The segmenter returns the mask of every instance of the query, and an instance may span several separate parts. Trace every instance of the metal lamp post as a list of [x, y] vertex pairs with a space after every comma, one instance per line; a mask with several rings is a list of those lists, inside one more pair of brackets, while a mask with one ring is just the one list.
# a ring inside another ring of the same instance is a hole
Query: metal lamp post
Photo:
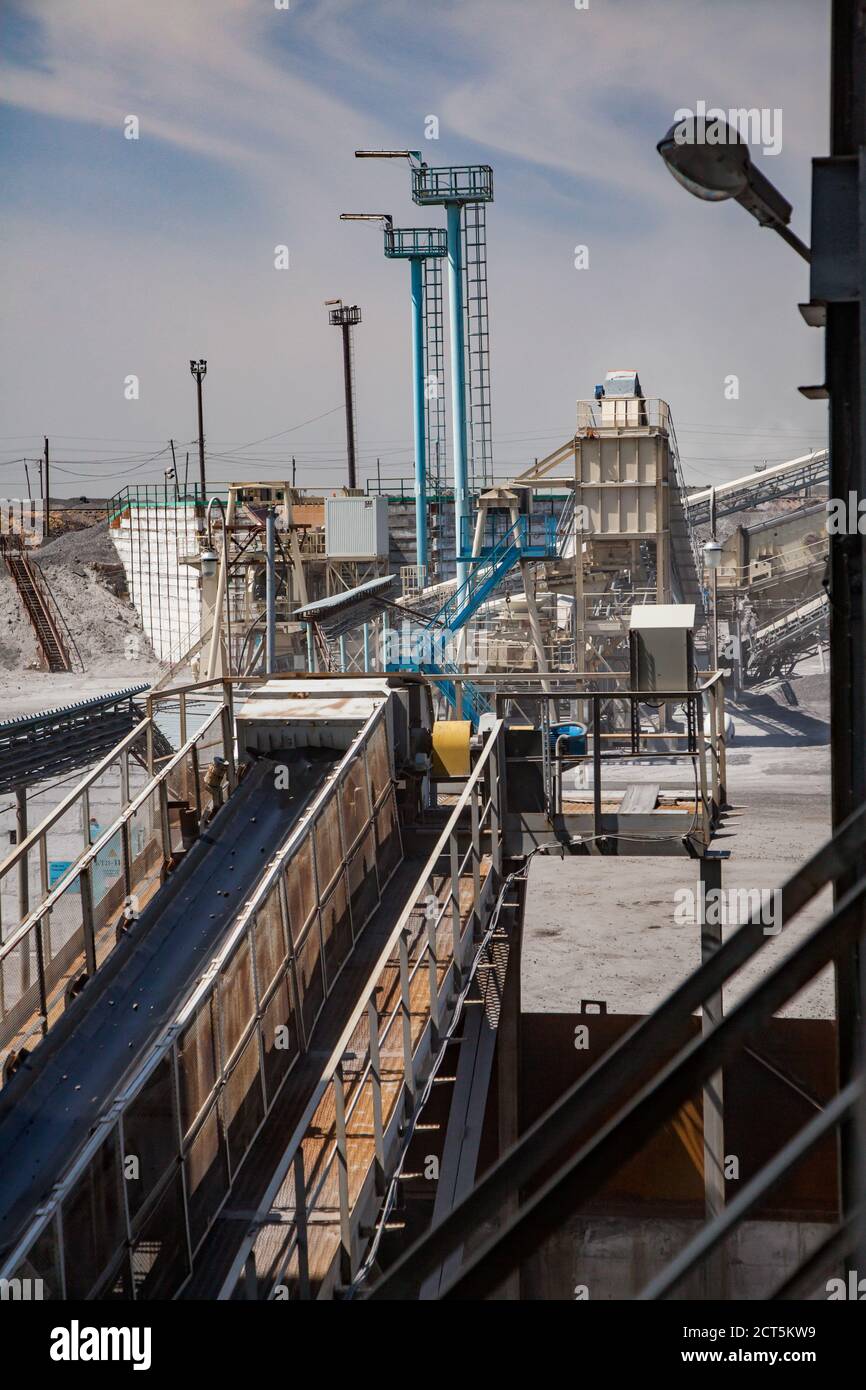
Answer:
[[355, 150], [356, 158], [404, 159], [409, 163], [413, 178], [412, 191], [413, 201], [420, 206], [445, 205], [447, 221], [447, 253], [449, 272], [449, 301], [455, 520], [458, 587], [466, 581], [469, 571], [468, 562], [460, 557], [469, 522], [469, 484], [467, 446], [466, 355], [464, 343], [463, 250], [461, 219], [464, 206], [471, 203], [485, 203], [493, 200], [492, 168], [486, 165], [429, 167], [423, 162], [419, 152], [407, 150]]
[[[813, 159], [811, 250], [788, 230], [789, 204], [754, 168], [740, 141], [708, 147], [688, 142], [689, 129], [672, 127], [657, 147], [672, 174], [693, 194], [711, 202], [733, 197], [763, 224], [771, 227], [811, 265], [810, 300], [799, 307], [807, 325], [826, 328], [824, 384], [799, 388], [809, 399], [829, 399], [830, 497], [866, 497], [866, 339], [863, 328], [866, 287], [866, 42], [861, 0], [833, 0], [831, 38], [830, 157]], [[858, 533], [829, 536], [831, 752], [832, 821], [835, 832], [866, 803], [866, 539]], [[861, 943], [856, 942], [836, 960], [837, 1061], [840, 1091], [857, 1076], [863, 1062], [866, 971]], [[855, 1222], [866, 1198], [866, 1122], [861, 1115], [840, 1122], [839, 1169], [842, 1212], [845, 1223]], [[866, 871], [866, 855], [862, 854], [834, 880], [834, 895], [837, 903]], [[848, 1269], [862, 1268], [866, 1257], [866, 1223], [860, 1215], [857, 1247], [848, 1256]]]
[[203, 418], [202, 383], [207, 371], [207, 361], [203, 359], [190, 359], [190, 371], [196, 381], [197, 389], [198, 439], [201, 492], [201, 501], [203, 505], [207, 503], [204, 443]]
[[704, 201], [718, 202], [733, 198], [764, 226], [770, 227], [806, 260], [810, 260], [810, 249], [788, 228], [793, 208], [778, 190], [752, 163], [748, 146], [739, 134], [723, 120], [692, 117], [672, 125], [656, 147], [673, 177], [693, 195]]
[[344, 305], [341, 299], [325, 300], [325, 306], [330, 308], [329, 317], [330, 324], [341, 329], [342, 339], [347, 442], [348, 486], [352, 491], [357, 488], [356, 465], [355, 417], [352, 366], [352, 348], [351, 329], [361, 322], [361, 311], [357, 305]]
[[223, 606], [225, 604], [226, 628], [226, 648], [227, 674], [231, 676], [232, 648], [231, 615], [228, 589], [229, 577], [229, 549], [225, 507], [220, 497], [212, 497], [208, 503], [206, 513], [207, 549], [201, 554], [201, 570], [203, 577], [212, 578], [216, 571], [216, 553], [214, 549], [211, 526], [211, 511], [215, 504], [219, 507], [222, 520], [222, 557], [221, 572], [214, 612], [208, 667], [211, 677], [215, 674], [219, 651]]
[[420, 576], [427, 576], [427, 473], [425, 413], [423, 281], [423, 264], [426, 259], [443, 259], [447, 253], [447, 241], [444, 229], [428, 228], [394, 228], [391, 216], [387, 214], [361, 214], [343, 213], [340, 220], [377, 222], [384, 228], [384, 255], [391, 259], [408, 259], [410, 267], [412, 349], [414, 447], [415, 467], [414, 483], [416, 516], [416, 556]]

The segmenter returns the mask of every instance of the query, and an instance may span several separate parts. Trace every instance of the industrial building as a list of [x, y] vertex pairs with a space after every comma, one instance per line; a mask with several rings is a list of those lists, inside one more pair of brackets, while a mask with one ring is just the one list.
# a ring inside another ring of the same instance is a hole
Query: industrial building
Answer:
[[[367, 309], [335, 297], [324, 302], [345, 419], [345, 476], [330, 484], [223, 462], [204, 438], [201, 357], [189, 360], [197, 391], [199, 477], [167, 469], [162, 482], [128, 481], [106, 501], [98, 573], [129, 621], [116, 638], [148, 656], [143, 678], [92, 693], [71, 600], [52, 570], [32, 507], [0, 507], [0, 554], [8, 595], [42, 672], [73, 683], [78, 697], [0, 719], [0, 1286], [59, 1302], [652, 1301], [824, 1300], [864, 1251], [862, 946], [866, 812], [860, 696], [866, 688], [862, 549], [827, 530], [827, 504], [863, 466], [862, 403], [839, 361], [864, 280], [834, 274], [838, 239], [816, 215], [811, 251], [789, 231], [790, 208], [735, 145], [736, 200], [813, 262], [805, 322], [826, 329], [831, 406], [830, 445], [712, 486], [688, 482], [673, 417], [679, 387], [623, 356], [575, 385], [564, 439], [526, 450], [525, 466], [501, 465], [493, 427], [488, 236], [495, 236], [493, 166], [429, 163], [417, 149], [355, 150], [373, 176], [426, 225], [387, 213], [344, 212], [347, 234], [406, 277], [412, 469], [398, 479], [361, 471], [357, 362]], [[680, 183], [712, 203], [722, 166], [683, 156], [672, 129], [657, 148]], [[849, 215], [864, 173], [861, 109], [859, 186], [848, 147], [815, 167]], [[866, 42], [842, 0], [863, 74]]]

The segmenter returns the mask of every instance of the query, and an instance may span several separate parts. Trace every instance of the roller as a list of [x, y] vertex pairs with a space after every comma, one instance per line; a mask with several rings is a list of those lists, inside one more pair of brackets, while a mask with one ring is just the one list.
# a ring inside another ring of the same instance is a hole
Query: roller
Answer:
[[468, 777], [470, 770], [470, 749], [471, 721], [455, 720], [434, 722], [432, 741], [432, 778], [441, 780], [452, 778]]

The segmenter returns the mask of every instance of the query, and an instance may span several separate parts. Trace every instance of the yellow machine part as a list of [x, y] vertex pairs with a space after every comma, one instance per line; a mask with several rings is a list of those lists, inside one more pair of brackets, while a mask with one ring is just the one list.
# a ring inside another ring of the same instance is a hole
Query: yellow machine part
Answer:
[[458, 777], [467, 777], [470, 772], [470, 747], [471, 725], [470, 721], [451, 720], [434, 722], [432, 738], [432, 774], [435, 779]]

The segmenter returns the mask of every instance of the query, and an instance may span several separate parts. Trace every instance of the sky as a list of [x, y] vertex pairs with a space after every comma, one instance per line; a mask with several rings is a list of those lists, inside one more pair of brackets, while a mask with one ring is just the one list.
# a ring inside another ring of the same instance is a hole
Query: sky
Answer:
[[[360, 478], [410, 478], [413, 465], [408, 266], [384, 259], [379, 228], [338, 221], [342, 211], [388, 212], [398, 225], [444, 225], [444, 210], [414, 207], [405, 163], [355, 160], [355, 148], [416, 148], [428, 164], [490, 163], [495, 195], [487, 217], [495, 474], [509, 477], [574, 434], [577, 402], [611, 369], [636, 368], [646, 395], [670, 402], [688, 482], [716, 483], [826, 443], [826, 405], [802, 399], [796, 387], [823, 380], [823, 333], [803, 323], [796, 304], [808, 299], [808, 265], [734, 203], [707, 204], [691, 197], [672, 180], [654, 147], [681, 108], [759, 108], [773, 114], [776, 154], [752, 145], [754, 161], [793, 204], [792, 229], [809, 241], [810, 159], [828, 152], [829, 2], [817, 0], [587, 0], [437, 0], [183, 0], [4, 0], [0, 22], [0, 176], [4, 190], [2, 285], [5, 324], [0, 359], [0, 496], [26, 495], [24, 458], [35, 459], [50, 436], [53, 496], [110, 496], [128, 484], [163, 481], [171, 439], [195, 476], [195, 391], [188, 360], [206, 357], [205, 418], [209, 480], [290, 478], [293, 456], [299, 485], [328, 489], [346, 482], [340, 334], [329, 325], [324, 300], [341, 297], [363, 309], [355, 340]], [[289, 269], [275, 268], [277, 246], [288, 246]], [[576, 268], [576, 247], [587, 247], [588, 265]]]

